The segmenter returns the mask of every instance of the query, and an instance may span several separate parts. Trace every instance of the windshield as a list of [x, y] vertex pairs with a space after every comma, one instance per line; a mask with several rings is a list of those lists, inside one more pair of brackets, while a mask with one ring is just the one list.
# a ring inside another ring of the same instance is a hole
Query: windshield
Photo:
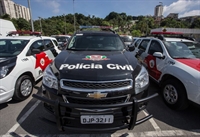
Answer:
[[122, 51], [124, 49], [124, 45], [120, 38], [121, 37], [119, 37], [115, 35], [74, 35], [69, 44], [67, 49], [74, 50], [78, 50], [85, 51], [83, 50], [92, 51]]
[[133, 41], [132, 37], [126, 36], [120, 36], [124, 42], [133, 42]]
[[169, 53], [172, 58], [200, 58], [200, 43], [194, 42], [187, 42], [177, 41], [179, 42], [171, 41], [166, 41], [168, 42], [164, 42]]
[[16, 56], [21, 53], [21, 52], [24, 48], [28, 42], [28, 40], [20, 40], [14, 39], [16, 40], [12, 39], [1, 39], [0, 42], [0, 57], [5, 57]]
[[60, 37], [56, 37], [57, 41], [60, 42], [65, 42], [70, 38], [66, 37], [62, 37], [58, 36]]

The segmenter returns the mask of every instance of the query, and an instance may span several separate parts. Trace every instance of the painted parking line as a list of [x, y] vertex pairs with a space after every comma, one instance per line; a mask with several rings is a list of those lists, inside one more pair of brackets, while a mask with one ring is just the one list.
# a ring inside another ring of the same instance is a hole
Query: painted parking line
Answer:
[[94, 137], [92, 136], [97, 137], [181, 137], [185, 136], [190, 137], [188, 136], [195, 137], [199, 137], [200, 135], [200, 130], [193, 131], [177, 130], [164, 130], [162, 131], [155, 131], [139, 132], [133, 133], [129, 131], [128, 133], [123, 133], [105, 134], [34, 134], [36, 135], [30, 134], [22, 134], [10, 133], [10, 135], [2, 135], [1, 137], [34, 137], [41, 137], [39, 136], [46, 137]]
[[[39, 134], [35, 135], [31, 134], [19, 134], [15, 133], [15, 131], [26, 119], [33, 111], [39, 104], [42, 101], [38, 100], [37, 100], [33, 106], [19, 119], [18, 123], [17, 123], [4, 135], [0, 135], [0, 137], [26, 137], [36, 137], [40, 136], [47, 137], [55, 137], [53, 136], [60, 137], [86, 137], [90, 136], [101, 137], [124, 137], [161, 137], [165, 136], [166, 137], [176, 137], [187, 136], [191, 136], [195, 137], [195, 136], [199, 137], [200, 135], [200, 129], [193, 130], [189, 131], [183, 130], [161, 130], [154, 120], [153, 118], [149, 119], [150, 123], [151, 123], [155, 130], [156, 131], [138, 132], [134, 132], [129, 131], [126, 133], [122, 133], [104, 134], [66, 134]], [[142, 112], [146, 115], [148, 115], [149, 114], [145, 111]]]
[[19, 119], [18, 123], [17, 123], [4, 135], [10, 135], [10, 133], [13, 133], [20, 125], [21, 124], [25, 121], [25, 120], [32, 112], [38, 105], [38, 104], [42, 101], [38, 100], [37, 101], [24, 115]]
[[[150, 120], [149, 118], [149, 121], [152, 125], [155, 130], [157, 131], [161, 131], [161, 129], [160, 128], [154, 120], [152, 117]], [[148, 113], [147, 112], [143, 110], [143, 112], [147, 117], [148, 115]]]

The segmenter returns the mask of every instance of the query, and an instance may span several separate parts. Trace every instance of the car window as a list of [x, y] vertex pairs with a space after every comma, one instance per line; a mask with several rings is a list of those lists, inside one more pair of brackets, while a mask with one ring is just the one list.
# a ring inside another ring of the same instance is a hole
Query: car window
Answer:
[[71, 39], [67, 49], [79, 50], [98, 51], [111, 51], [109, 50], [116, 51], [120, 51], [124, 49], [124, 45], [122, 41], [119, 36], [115, 35], [76, 35], [71, 38], [73, 39]]
[[135, 45], [133, 46], [137, 47], [138, 47], [138, 46], [141, 41], [141, 39], [137, 39], [135, 42]]
[[40, 51], [44, 51], [45, 49], [44, 43], [43, 40], [37, 40], [39, 41], [35, 41], [31, 46], [31, 50], [34, 49], [39, 49]]
[[147, 47], [149, 42], [151, 41], [149, 39], [145, 39], [143, 40], [142, 41], [138, 47], [138, 49], [146, 50]]
[[53, 42], [49, 39], [45, 39], [47, 40], [44, 40], [44, 43], [47, 49], [54, 48]]
[[126, 42], [133, 42], [133, 40], [131, 36], [120, 36], [123, 41]]
[[29, 41], [30, 40], [25, 40], [9, 39], [1, 39], [0, 42], [0, 57], [15, 56], [21, 53], [22, 51], [25, 47]]
[[53, 42], [58, 48], [58, 42], [55, 40], [53, 40]]
[[152, 40], [152, 41], [149, 48], [148, 53], [149, 54], [153, 55], [154, 52], [159, 52], [163, 53], [163, 50], [159, 42], [154, 40]]
[[172, 58], [200, 58], [200, 45], [199, 43], [191, 42], [175, 41], [168, 41], [164, 42], [165, 45], [169, 54]]

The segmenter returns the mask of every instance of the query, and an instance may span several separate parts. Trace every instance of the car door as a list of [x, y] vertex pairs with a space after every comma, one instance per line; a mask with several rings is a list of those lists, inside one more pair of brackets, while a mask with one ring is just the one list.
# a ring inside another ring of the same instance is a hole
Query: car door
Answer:
[[134, 52], [136, 52], [135, 56], [137, 57], [139, 61], [141, 61], [145, 58], [143, 57], [146, 56], [146, 52], [145, 52], [150, 42], [150, 39], [142, 39], [138, 46], [136, 51]]
[[44, 41], [42, 40], [38, 40], [34, 42], [33, 42], [31, 46], [30, 45], [30, 50], [29, 52], [31, 59], [33, 63], [33, 67], [35, 72], [34, 71], [36, 79], [39, 79], [42, 75], [44, 70], [49, 63], [53, 61], [50, 59], [49, 58], [47, 54], [46, 53], [45, 44], [44, 46]]
[[133, 42], [132, 46], [136, 47], [135, 48], [135, 50], [133, 52], [134, 57], [138, 51], [138, 46], [142, 39], [138, 38], [137, 40]]
[[58, 52], [57, 52], [53, 43], [51, 40], [52, 39], [44, 39], [44, 42], [46, 51], [45, 51], [48, 57], [52, 60], [58, 55]]
[[165, 63], [164, 58], [159, 58], [152, 55], [156, 52], [162, 53], [163, 55], [163, 48], [160, 42], [156, 40], [152, 40], [150, 43], [149, 47], [146, 52], [141, 55], [143, 59], [143, 62], [147, 69], [149, 73], [149, 74], [153, 79], [158, 80], [160, 77], [162, 73], [161, 70], [162, 72], [163, 67], [165, 67]]

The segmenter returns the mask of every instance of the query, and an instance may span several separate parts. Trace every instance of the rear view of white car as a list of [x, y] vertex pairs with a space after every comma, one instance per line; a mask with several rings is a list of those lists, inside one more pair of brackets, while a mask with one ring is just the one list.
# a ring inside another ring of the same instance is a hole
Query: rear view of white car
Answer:
[[1, 37], [0, 40], [0, 103], [8, 102], [12, 99], [19, 101], [25, 100], [27, 98], [31, 95], [34, 85], [35, 81], [39, 80], [43, 76], [43, 72], [45, 68], [49, 65], [59, 53], [60, 51], [56, 46], [57, 41], [55, 38], [42, 36], [16, 36], [8, 37]]

